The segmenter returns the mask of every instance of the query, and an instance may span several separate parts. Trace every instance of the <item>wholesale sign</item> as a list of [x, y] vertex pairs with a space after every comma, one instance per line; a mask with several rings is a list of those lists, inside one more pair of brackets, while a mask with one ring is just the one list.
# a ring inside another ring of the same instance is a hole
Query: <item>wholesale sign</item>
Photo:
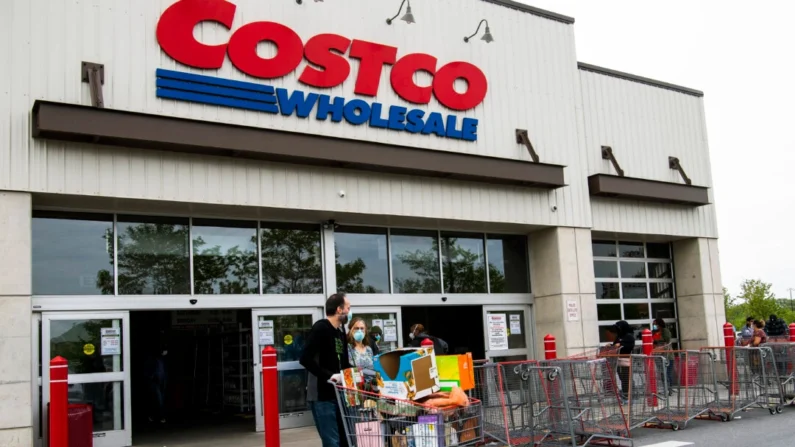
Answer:
[[[227, 43], [208, 45], [196, 40], [193, 33], [195, 26], [203, 22], [216, 22], [231, 30], [237, 6], [227, 0], [178, 0], [163, 13], [157, 25], [157, 39], [162, 50], [172, 58], [186, 66], [203, 69], [220, 69], [227, 57], [238, 70], [252, 77], [265, 80], [278, 79], [293, 73], [298, 74], [298, 81], [312, 90], [336, 88], [350, 79], [354, 81], [354, 93], [361, 97], [374, 98], [378, 96], [383, 67], [390, 66], [389, 74], [391, 87], [396, 95], [410, 104], [429, 105], [433, 99], [450, 110], [461, 112], [473, 109], [483, 102], [488, 88], [488, 82], [483, 72], [472, 63], [457, 61], [440, 64], [436, 57], [421, 53], [405, 54], [398, 58], [398, 48], [391, 46], [327, 33], [315, 35], [304, 42], [294, 30], [282, 24], [269, 21], [259, 21], [246, 24], [233, 31]], [[170, 70], [157, 69], [157, 97], [260, 111], [267, 113], [348, 123], [411, 133], [471, 141], [477, 140], [478, 119], [396, 105], [386, 105], [373, 99], [335, 97], [313, 91], [291, 90], [258, 83], [236, 81]], [[260, 42], [269, 42], [277, 46], [277, 54], [271, 58], [263, 58], [256, 53]], [[432, 85], [418, 86], [414, 80], [414, 74], [421, 71], [432, 74]], [[458, 79], [466, 80], [466, 92], [457, 92], [453, 86]], [[358, 70], [353, 73], [349, 59], [358, 60]]]

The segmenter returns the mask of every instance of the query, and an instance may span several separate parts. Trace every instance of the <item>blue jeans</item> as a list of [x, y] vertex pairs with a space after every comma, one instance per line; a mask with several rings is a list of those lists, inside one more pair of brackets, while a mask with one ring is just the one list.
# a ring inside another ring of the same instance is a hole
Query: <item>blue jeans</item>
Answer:
[[338, 405], [336, 401], [316, 401], [314, 402], [309, 402], [317, 430], [322, 442], [322, 447], [347, 447], [348, 445]]

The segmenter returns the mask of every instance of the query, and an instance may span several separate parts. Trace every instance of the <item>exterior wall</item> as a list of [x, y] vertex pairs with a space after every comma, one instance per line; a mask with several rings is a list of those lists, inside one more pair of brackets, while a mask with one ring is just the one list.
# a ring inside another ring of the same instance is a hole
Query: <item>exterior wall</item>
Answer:
[[[534, 294], [534, 312], [536, 327], [536, 353], [544, 353], [543, 339], [546, 334], [555, 335], [557, 344], [557, 353], [559, 357], [581, 352], [590, 347], [598, 346], [599, 341], [593, 271], [593, 260], [590, 231], [584, 229], [556, 228], [533, 233], [531, 237], [531, 278]], [[569, 302], [575, 303], [579, 314], [577, 319], [568, 319], [567, 308]]]
[[[424, 217], [468, 219], [467, 202], [488, 220], [547, 225], [590, 227], [584, 160], [580, 158], [576, 112], [578, 79], [572, 25], [487, 2], [471, 0], [462, 9], [459, 0], [443, 0], [412, 5], [418, 23], [409, 26], [399, 21], [388, 27], [382, 20], [395, 14], [393, 3], [353, 0], [340, 3], [235, 1], [237, 11], [232, 29], [257, 20], [273, 20], [294, 28], [304, 41], [321, 32], [336, 32], [345, 36], [398, 46], [400, 55], [421, 51], [439, 57], [439, 65], [460, 59], [478, 65], [489, 80], [488, 94], [481, 106], [457, 116], [479, 118], [478, 142], [466, 142], [357, 126], [164, 100], [155, 97], [155, 68], [166, 68], [250, 81], [227, 60], [220, 70], [196, 70], [180, 66], [161, 51], [154, 34], [160, 13], [174, 2], [119, 1], [111, 9], [96, 2], [33, 0], [14, 0], [0, 35], [0, 52], [14, 69], [0, 73], [0, 84], [8, 89], [0, 114], [7, 116], [0, 123], [0, 189], [274, 207], [281, 207], [398, 215], [423, 213]], [[349, 171], [328, 171], [266, 163], [246, 162], [30, 140], [29, 121], [33, 100], [42, 99], [90, 105], [88, 86], [80, 80], [80, 61], [105, 63], [104, 107], [205, 120], [507, 158], [530, 160], [525, 148], [515, 142], [515, 128], [527, 129], [543, 163], [566, 165], [566, 187], [550, 192], [504, 187], [488, 187], [396, 176], [379, 176]], [[501, 45], [462, 41], [485, 16]], [[205, 43], [225, 43], [231, 33], [220, 25], [203, 23], [194, 32]], [[385, 105], [406, 104], [390, 90], [387, 69], [383, 71], [377, 100]], [[326, 92], [351, 99], [358, 62], [350, 59], [352, 76], [340, 87]], [[267, 83], [277, 87], [308, 89], [293, 74]], [[453, 8], [460, 12], [455, 22], [442, 19]], [[424, 110], [445, 112], [434, 99]], [[345, 201], [331, 199], [342, 188], [348, 193]], [[418, 85], [427, 85], [431, 77], [418, 73]], [[517, 51], [512, 42], [524, 42], [523, 51]]]
[[705, 346], [723, 346], [723, 325], [726, 321], [719, 261], [719, 253], [716, 239], [692, 238], [675, 242], [673, 246], [680, 334], [683, 349], [695, 349]]
[[[668, 182], [684, 183], [679, 173], [668, 168], [668, 156], [677, 156], [694, 185], [712, 187], [712, 179], [705, 123], [703, 98], [694, 95], [580, 69], [584, 136], [584, 149], [588, 167], [587, 176], [599, 173], [616, 174], [611, 162], [601, 158], [601, 145], [610, 146], [626, 176]], [[640, 234], [701, 237], [718, 237], [714, 204], [695, 208], [671, 205], [593, 198], [591, 204], [594, 231]], [[710, 201], [714, 201], [714, 193], [709, 190]]]
[[30, 446], [32, 442], [31, 363], [32, 349], [31, 333], [31, 194], [0, 191], [0, 251], [3, 255], [0, 261], [0, 351], [0, 404], [0, 445], [12, 447], [17, 446]]

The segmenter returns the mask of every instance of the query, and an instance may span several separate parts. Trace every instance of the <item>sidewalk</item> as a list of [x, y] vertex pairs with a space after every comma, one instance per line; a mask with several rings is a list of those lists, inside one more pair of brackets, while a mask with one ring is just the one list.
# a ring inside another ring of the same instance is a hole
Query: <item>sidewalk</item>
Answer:
[[[264, 433], [244, 432], [208, 431], [202, 430], [185, 433], [163, 434], [156, 442], [148, 441], [144, 443], [133, 442], [134, 447], [216, 447], [222, 445], [240, 447], [264, 447]], [[321, 443], [318, 437], [315, 427], [305, 427], [305, 428], [285, 430], [281, 430], [281, 447], [320, 447]]]

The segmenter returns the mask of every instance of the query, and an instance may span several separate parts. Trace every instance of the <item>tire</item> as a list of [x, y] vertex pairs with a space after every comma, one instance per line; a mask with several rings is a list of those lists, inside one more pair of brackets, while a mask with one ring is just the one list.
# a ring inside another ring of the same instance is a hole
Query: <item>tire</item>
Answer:
[[782, 409], [781, 405], [777, 405], [775, 409], [775, 410], [777, 414], [781, 414], [782, 413]]
[[769, 408], [769, 411], [771, 415], [775, 415], [776, 413], [775, 409], [773, 408]]

